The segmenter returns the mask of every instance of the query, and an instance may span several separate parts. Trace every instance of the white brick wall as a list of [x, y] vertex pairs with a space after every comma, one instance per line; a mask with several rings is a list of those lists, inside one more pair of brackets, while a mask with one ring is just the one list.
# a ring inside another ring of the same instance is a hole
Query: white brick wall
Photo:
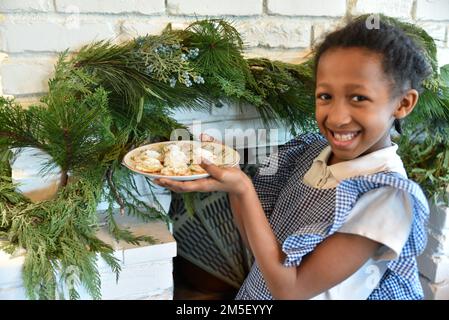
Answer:
[[326, 34], [344, 25], [344, 21], [343, 21], [339, 19], [331, 20], [333, 19], [328, 19], [324, 20], [314, 20], [312, 24], [312, 33], [311, 38], [312, 44], [314, 44], [318, 43], [323, 40]]
[[441, 48], [447, 47], [448, 43], [447, 34], [447, 28], [449, 23], [439, 22], [431, 22], [425, 21], [427, 22], [418, 21], [417, 24], [421, 27], [436, 41], [436, 45]]
[[273, 48], [277, 47], [290, 48], [305, 48], [310, 45], [311, 33], [311, 22], [306, 19], [290, 19], [270, 17], [261, 17], [256, 19], [249, 19], [239, 23], [237, 23], [237, 28], [241, 33], [246, 44], [251, 47], [268, 47]]
[[[413, 0], [394, 0], [396, 1], [388, 0], [378, 0], [374, 1], [370, 0], [357, 0], [352, 12], [353, 14], [378, 13], [382, 13], [391, 16], [406, 19], [411, 19], [412, 17]], [[445, 17], [448, 19], [449, 17]]]
[[[1, 68], [2, 65], [4, 60], [9, 56], [5, 54], [0, 52], [0, 68]], [[3, 95], [2, 76], [2, 73], [0, 69], [0, 71], [0, 95]]]
[[421, 276], [420, 277], [420, 278], [426, 300], [448, 300], [449, 294], [449, 282], [445, 281], [440, 283], [429, 283], [427, 279]]
[[416, 7], [416, 19], [435, 20], [448, 20], [449, 8], [449, 1], [445, 0], [417, 0]]
[[56, 11], [67, 13], [67, 12], [71, 13], [78, 8], [77, 12], [84, 13], [108, 13], [112, 14], [127, 13], [154, 14], [158, 14], [165, 13], [165, 0], [106, 0], [108, 1], [100, 0], [55, 0]]
[[438, 48], [437, 57], [439, 64], [442, 65], [449, 64], [449, 48]]
[[27, 15], [22, 18], [5, 19], [0, 25], [1, 50], [8, 53], [17, 53], [29, 51], [38, 52], [60, 52], [68, 48], [75, 50], [82, 46], [94, 40], [111, 39], [116, 36], [115, 25], [113, 21], [102, 19], [81, 19], [77, 16], [65, 16], [48, 18], [40, 17], [36, 18]]
[[424, 252], [418, 259], [418, 264], [421, 278], [420, 279], [426, 295], [426, 299], [438, 299], [449, 300], [449, 208], [445, 206], [431, 203], [430, 210], [431, 208], [428, 230], [428, 241], [427, 246]]
[[431, 208], [432, 214], [430, 215], [429, 224], [431, 228], [441, 232], [444, 230], [449, 232], [449, 208], [444, 206], [440, 206], [433, 204], [432, 203]]
[[56, 57], [35, 57], [31, 58], [6, 58], [3, 63], [0, 64], [0, 73], [5, 80], [3, 83], [3, 90], [9, 94], [14, 95], [19, 95], [25, 92], [30, 94], [43, 93], [47, 91], [48, 89], [47, 81], [53, 72], [56, 61]]
[[140, 35], [153, 34], [160, 34], [163, 29], [170, 23], [174, 29], [182, 29], [186, 28], [189, 24], [195, 21], [195, 17], [189, 17], [185, 18], [181, 17], [175, 17], [171, 18], [165, 17], [154, 17], [149, 19], [142, 17], [132, 19], [128, 19], [124, 18], [119, 20], [117, 29], [119, 33], [122, 40], [128, 40], [132, 38], [136, 37]]
[[167, 0], [167, 8], [169, 13], [175, 15], [207, 15], [212, 16], [233, 15], [237, 16], [254, 15], [260, 15], [263, 11], [263, 0], [247, 0], [243, 1], [239, 0], [213, 1], [195, 0]]
[[246, 49], [244, 53], [245, 57], [250, 58], [264, 57], [271, 60], [284, 61], [290, 63], [301, 63], [307, 59], [308, 50], [299, 50], [296, 48], [292, 48], [288, 49], [284, 48], [270, 48], [256, 47], [254, 48], [250, 48]]
[[51, 0], [37, 0], [39, 1], [33, 0], [2, 0], [0, 3], [0, 12], [45, 12], [54, 11], [54, 2]]
[[299, 1], [295, 0], [267, 0], [267, 8], [269, 14], [289, 15], [294, 16], [341, 16], [345, 15], [346, 11], [346, 0], [334, 0], [330, 1], [326, 0], [303, 0]]

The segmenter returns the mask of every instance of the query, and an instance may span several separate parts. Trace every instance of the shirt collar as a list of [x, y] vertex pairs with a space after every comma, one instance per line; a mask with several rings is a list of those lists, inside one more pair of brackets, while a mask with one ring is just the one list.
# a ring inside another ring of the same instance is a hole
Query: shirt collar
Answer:
[[314, 162], [319, 162], [323, 165], [328, 168], [334, 178], [340, 182], [342, 180], [357, 176], [372, 174], [385, 171], [396, 172], [406, 177], [407, 177], [402, 161], [397, 153], [398, 145], [394, 144], [392, 146], [381, 149], [355, 159], [341, 162], [328, 166], [327, 164], [328, 160], [332, 153], [330, 145], [323, 149], [319, 155], [314, 160]]

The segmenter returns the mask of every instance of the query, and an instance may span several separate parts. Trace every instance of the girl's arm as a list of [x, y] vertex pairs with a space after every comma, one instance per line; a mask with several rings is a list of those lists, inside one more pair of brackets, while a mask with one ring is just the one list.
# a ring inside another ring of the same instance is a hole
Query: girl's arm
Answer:
[[229, 199], [231, 208], [233, 215], [235, 225], [236, 225], [245, 246], [250, 249], [249, 243], [247, 238], [245, 229], [243, 225], [242, 216], [243, 213], [241, 209], [241, 205], [239, 200], [237, 196], [233, 194], [229, 194]]
[[331, 236], [318, 245], [315, 250], [304, 257], [299, 267], [284, 267], [283, 263], [286, 257], [269, 224], [256, 193], [254, 189], [236, 196], [240, 204], [240, 210], [245, 213], [242, 217], [242, 223], [246, 233], [250, 247], [272, 295], [274, 299], [309, 299], [339, 284], [363, 266], [366, 262], [380, 247], [379, 243], [358, 235], [338, 233]]
[[285, 267], [283, 263], [286, 257], [269, 224], [251, 180], [240, 170], [236, 168], [222, 168], [209, 164], [202, 165], [212, 176], [209, 178], [186, 182], [164, 179], [156, 180], [155, 182], [176, 192], [186, 192], [197, 191], [201, 192], [224, 191], [229, 193], [233, 211], [241, 236], [245, 237], [264, 277], [266, 283], [274, 299], [309, 299], [339, 284], [363, 266], [367, 261], [381, 247], [379, 243], [358, 235], [336, 233], [322, 242], [310, 253], [304, 257], [299, 267]]

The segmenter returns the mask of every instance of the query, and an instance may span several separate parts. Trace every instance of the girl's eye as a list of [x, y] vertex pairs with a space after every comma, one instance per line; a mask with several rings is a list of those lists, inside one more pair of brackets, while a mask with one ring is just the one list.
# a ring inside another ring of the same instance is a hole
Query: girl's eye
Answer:
[[353, 96], [351, 100], [357, 102], [359, 102], [367, 100], [367, 97], [360, 95], [357, 95]]
[[321, 100], [330, 100], [331, 98], [332, 97], [328, 94], [325, 93], [321, 94], [317, 94], [317, 98]]

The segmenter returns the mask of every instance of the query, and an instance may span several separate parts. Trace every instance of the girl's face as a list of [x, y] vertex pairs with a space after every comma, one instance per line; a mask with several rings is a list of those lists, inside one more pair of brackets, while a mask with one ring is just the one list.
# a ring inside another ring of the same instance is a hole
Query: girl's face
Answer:
[[395, 112], [399, 104], [398, 99], [390, 99], [391, 84], [382, 68], [381, 56], [368, 50], [360, 48], [335, 48], [327, 51], [321, 56], [317, 67], [316, 88], [316, 118], [321, 132], [328, 140], [332, 149], [332, 154], [328, 164], [333, 164], [343, 161], [350, 160], [391, 145], [389, 132], [395, 118]]

